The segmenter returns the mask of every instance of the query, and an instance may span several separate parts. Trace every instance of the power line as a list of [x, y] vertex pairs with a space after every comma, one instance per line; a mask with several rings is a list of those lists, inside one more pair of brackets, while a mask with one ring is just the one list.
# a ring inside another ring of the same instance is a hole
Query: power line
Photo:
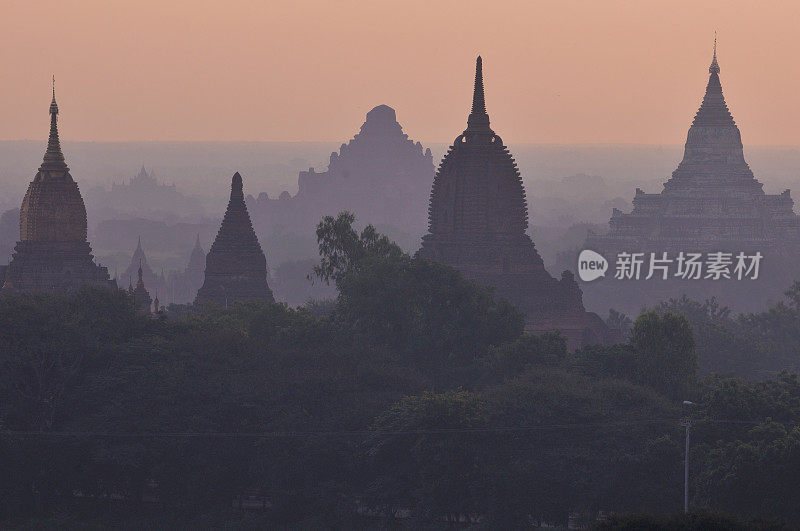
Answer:
[[[519, 426], [440, 428], [397, 430], [374, 429], [370, 430], [291, 431], [241, 432], [117, 432], [69, 431], [0, 430], [0, 435], [16, 437], [71, 437], [132, 438], [216, 438], [239, 439], [272, 438], [300, 438], [354, 436], [421, 435], [484, 433], [503, 433], [526, 432], [568, 429], [607, 428], [653, 424], [668, 424], [677, 423], [682, 419], [668, 418], [646, 419], [630, 421], [553, 424], [529, 426]], [[753, 425], [759, 424], [760, 421], [726, 420], [722, 419], [709, 419], [707, 420], [693, 420], [693, 424], [714, 423]]]

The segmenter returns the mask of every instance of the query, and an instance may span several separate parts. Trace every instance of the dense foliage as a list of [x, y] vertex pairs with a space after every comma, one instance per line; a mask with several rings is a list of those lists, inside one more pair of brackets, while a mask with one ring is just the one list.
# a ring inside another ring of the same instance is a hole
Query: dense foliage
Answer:
[[[321, 222], [319, 278], [337, 283], [338, 299], [294, 309], [281, 304], [246, 303], [199, 312], [177, 307], [158, 319], [137, 315], [126, 293], [86, 290], [67, 296], [7, 296], [0, 298], [0, 520], [0, 524], [69, 527], [78, 523], [138, 527], [206, 527], [223, 523], [248, 527], [381, 527], [391, 520], [413, 526], [475, 525], [490, 528], [514, 528], [616, 512], [674, 513], [682, 508], [684, 415], [693, 417], [692, 505], [747, 516], [776, 516], [800, 523], [796, 502], [800, 492], [800, 382], [791, 374], [753, 381], [708, 377], [699, 381], [696, 350], [711, 348], [693, 316], [665, 307], [642, 315], [632, 324], [629, 342], [611, 347], [591, 346], [569, 354], [559, 335], [527, 336], [518, 311], [447, 267], [409, 256], [370, 227], [357, 234], [347, 214]], [[776, 345], [780, 334], [764, 331]], [[688, 410], [684, 398], [698, 404]]]
[[666, 312], [685, 316], [693, 328], [701, 373], [752, 378], [774, 377], [783, 370], [800, 371], [800, 282], [795, 282], [786, 293], [786, 301], [782, 301], [759, 313], [733, 314], [729, 308], [721, 306], [715, 299], [700, 302], [684, 297], [664, 302], [653, 309], [657, 312]]

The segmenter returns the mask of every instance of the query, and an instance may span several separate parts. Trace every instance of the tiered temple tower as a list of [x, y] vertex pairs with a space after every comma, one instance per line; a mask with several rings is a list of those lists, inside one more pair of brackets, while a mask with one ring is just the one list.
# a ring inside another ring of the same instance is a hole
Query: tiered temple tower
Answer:
[[204, 282], [197, 295], [194, 303], [204, 303], [211, 302], [226, 306], [233, 301], [255, 299], [273, 301], [273, 295], [267, 283], [267, 270], [266, 259], [252, 226], [244, 199], [242, 178], [237, 171], [232, 179], [230, 200], [218, 233], [206, 257], [205, 276]]
[[313, 167], [299, 173], [297, 194], [293, 196], [284, 191], [278, 198], [270, 198], [265, 192], [259, 195], [253, 206], [252, 211], [259, 234], [265, 234], [276, 230], [284, 232], [300, 231], [305, 234], [312, 230], [324, 215], [335, 215], [344, 209], [353, 212], [360, 221], [375, 225], [417, 231], [421, 234], [424, 229], [425, 201], [427, 190], [435, 170], [430, 149], [424, 149], [421, 143], [412, 141], [397, 121], [395, 110], [387, 105], [379, 105], [369, 111], [359, 131], [349, 142], [341, 144], [339, 151], [331, 153], [328, 168], [323, 172], [316, 172]]
[[719, 76], [720, 72], [715, 41], [705, 94], [688, 132], [683, 159], [659, 193], [648, 193], [636, 188], [632, 212], [626, 213], [614, 208], [610, 221], [610, 231], [603, 235], [590, 234], [584, 247], [600, 252], [609, 261], [613, 272], [616, 255], [623, 252], [657, 253], [659, 259], [665, 251], [674, 259], [678, 253], [759, 252], [763, 254], [757, 289], [750, 281], [729, 280], [717, 281], [658, 279], [645, 283], [641, 280], [615, 280], [611, 271], [604, 280], [584, 286], [587, 302], [593, 308], [613, 306], [633, 313], [642, 306], [686, 294], [699, 299], [715, 296], [738, 310], [755, 310], [768, 300], [779, 300], [794, 278], [796, 255], [800, 250], [800, 219], [793, 211], [793, 203], [789, 189], [774, 195], [766, 194], [745, 160], [740, 132], [725, 102]]
[[528, 224], [526, 195], [517, 165], [502, 140], [491, 128], [485, 105], [481, 57], [477, 58], [472, 109], [467, 121], [467, 129], [457, 137], [442, 161], [435, 176], [430, 198], [429, 217], [429, 233], [424, 236], [419, 256], [441, 262], [457, 268], [467, 277], [494, 288], [497, 296], [508, 299], [526, 313], [526, 329], [532, 332], [562, 330], [571, 348], [590, 343], [608, 343], [614, 338], [599, 316], [585, 312], [582, 303], [582, 295], [571, 273], [565, 272], [560, 281], [550, 276], [526, 231]]
[[116, 282], [110, 280], [107, 269], [94, 263], [90, 246], [87, 240], [87, 222], [85, 206], [77, 184], [70, 174], [61, 149], [57, 125], [58, 108], [54, 90], [49, 112], [51, 117], [49, 140], [42, 164], [28, 188], [23, 200], [20, 213], [20, 241], [16, 244], [11, 261], [6, 271], [5, 289], [25, 292], [72, 291], [84, 285], [93, 285], [116, 289]]
[[633, 202], [634, 208], [630, 214], [614, 209], [610, 222], [610, 234], [591, 238], [588, 243], [604, 249], [630, 247], [651, 249], [659, 251], [720, 250], [762, 250], [788, 240], [800, 240], [800, 224], [792, 209], [793, 205], [789, 189], [777, 195], [765, 194], [761, 183], [756, 179], [744, 158], [741, 134], [725, 102], [721, 85], [715, 44], [705, 95], [687, 135], [684, 157], [660, 193], [648, 194], [637, 188]]

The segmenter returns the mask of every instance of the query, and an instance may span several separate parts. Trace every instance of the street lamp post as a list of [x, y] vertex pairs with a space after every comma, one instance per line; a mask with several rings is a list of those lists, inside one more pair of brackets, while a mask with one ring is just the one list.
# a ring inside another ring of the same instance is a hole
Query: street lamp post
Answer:
[[[689, 463], [690, 439], [691, 419], [687, 416], [682, 420], [681, 425], [685, 427], [685, 452], [684, 475], [684, 513], [688, 513], [689, 507]], [[695, 405], [690, 401], [685, 401], [682, 403], [686, 406]]]

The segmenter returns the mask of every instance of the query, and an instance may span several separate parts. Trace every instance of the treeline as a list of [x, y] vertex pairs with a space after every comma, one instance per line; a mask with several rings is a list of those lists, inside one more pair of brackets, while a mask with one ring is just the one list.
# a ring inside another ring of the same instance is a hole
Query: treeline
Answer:
[[716, 377], [698, 378], [698, 345], [689, 319], [663, 308], [637, 317], [626, 344], [568, 352], [560, 335], [525, 335], [521, 313], [447, 267], [411, 257], [370, 227], [357, 234], [349, 214], [320, 223], [318, 280], [337, 283], [338, 299], [294, 309], [280, 304], [240, 304], [227, 308], [176, 308], [157, 319], [137, 315], [127, 294], [87, 290], [68, 296], [0, 297], [0, 525], [106, 525], [207, 527], [213, 525], [316, 527], [379, 527], [391, 522], [418, 527], [451, 525], [517, 528], [543, 523], [566, 524], [571, 515], [589, 522], [600, 513], [676, 513], [682, 508], [684, 432], [678, 421], [686, 415], [693, 417], [691, 504], [746, 517], [773, 516], [800, 523], [800, 477], [800, 384], [793, 374], [754, 382]]
[[[685, 316], [692, 326], [701, 374], [711, 374], [740, 377], [752, 380], [775, 377], [782, 371], [800, 372], [800, 281], [796, 281], [785, 293], [785, 300], [772, 304], [762, 312], [736, 314], [728, 307], [720, 305], [715, 298], [701, 302], [684, 296], [663, 302], [650, 309], [659, 313], [671, 313]], [[633, 321], [627, 316], [612, 309], [606, 321], [609, 326], [618, 330], [626, 338]]]

